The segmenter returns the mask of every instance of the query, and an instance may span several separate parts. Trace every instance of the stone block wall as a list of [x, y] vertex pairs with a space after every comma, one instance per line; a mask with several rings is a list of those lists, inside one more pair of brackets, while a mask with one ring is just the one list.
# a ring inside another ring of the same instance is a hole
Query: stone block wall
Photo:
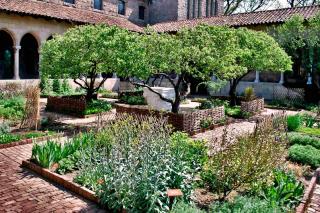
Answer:
[[241, 110], [242, 112], [251, 113], [253, 114], [258, 113], [264, 110], [264, 100], [263, 98], [261, 99], [257, 99], [250, 101], [242, 101], [241, 104]]

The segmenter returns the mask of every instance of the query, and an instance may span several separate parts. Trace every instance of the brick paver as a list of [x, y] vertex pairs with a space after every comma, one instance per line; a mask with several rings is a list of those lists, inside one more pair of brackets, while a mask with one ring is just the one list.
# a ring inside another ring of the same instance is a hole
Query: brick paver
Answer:
[[47, 181], [36, 174], [24, 168], [20, 167], [21, 161], [30, 158], [32, 146], [32, 144], [24, 145], [0, 150], [0, 212], [69, 212], [105, 212], [96, 205], [58, 186]]
[[320, 212], [320, 186], [318, 183], [315, 189], [312, 197], [311, 202], [308, 207], [307, 212], [310, 213], [316, 213]]

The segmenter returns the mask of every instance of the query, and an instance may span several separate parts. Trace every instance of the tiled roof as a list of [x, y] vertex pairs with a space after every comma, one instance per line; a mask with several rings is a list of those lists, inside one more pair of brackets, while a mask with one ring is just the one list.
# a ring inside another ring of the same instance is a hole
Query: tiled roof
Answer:
[[224, 25], [237, 27], [238, 26], [262, 25], [271, 24], [282, 23], [287, 20], [294, 15], [298, 14], [303, 16], [306, 20], [320, 12], [320, 6], [309, 6], [307, 7], [288, 8], [273, 10], [256, 12], [248, 13], [243, 13], [226, 16], [219, 16], [207, 18], [194, 19], [161, 23], [153, 25], [152, 27], [155, 31], [162, 32], [174, 32], [185, 27], [193, 27], [200, 24], [218, 25], [219, 26]]
[[0, 0], [0, 11], [4, 11], [8, 13], [16, 13], [24, 15], [29, 15], [60, 20], [73, 22], [85, 24], [86, 23], [93, 24], [100, 23], [104, 23], [111, 26], [115, 25], [129, 30], [136, 31], [142, 31], [142, 28], [132, 23], [126, 19], [121, 17], [113, 16], [97, 12], [75, 8], [73, 7], [56, 4], [49, 3], [40, 1], [36, 2], [28, 0]]

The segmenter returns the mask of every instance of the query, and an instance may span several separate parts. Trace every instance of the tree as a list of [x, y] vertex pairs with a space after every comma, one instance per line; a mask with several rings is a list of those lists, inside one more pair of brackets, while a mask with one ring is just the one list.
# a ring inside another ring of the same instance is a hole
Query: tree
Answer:
[[[114, 71], [117, 64], [117, 57], [118, 51], [124, 51], [121, 49], [121, 45], [122, 38], [129, 35], [128, 31], [117, 27], [108, 27], [104, 25], [92, 26], [94, 25], [87, 25], [73, 28], [69, 30], [63, 35], [56, 35], [53, 40], [47, 41], [41, 50], [42, 57], [40, 63], [41, 75], [53, 78], [72, 78], [77, 85], [86, 90], [86, 98], [89, 102], [92, 100], [94, 93], [96, 93], [106, 80], [106, 73], [111, 73]], [[102, 75], [102, 80], [98, 82], [97, 79], [98, 75]]]
[[[152, 92], [158, 95], [162, 100], [172, 104], [172, 112], [177, 113], [179, 110], [180, 104], [186, 94], [185, 89], [188, 83], [188, 76], [191, 76], [204, 79], [209, 77], [209, 71], [207, 72], [203, 70], [199, 67], [199, 61], [201, 61], [201, 53], [193, 41], [194, 37], [189, 37], [183, 34], [171, 35], [165, 33], [161, 34], [147, 31], [148, 32], [139, 36], [127, 43], [126, 52], [119, 55], [119, 60], [123, 62], [122, 64], [118, 69], [118, 75], [124, 77], [129, 77], [131, 82], [135, 85], [148, 88]], [[171, 84], [175, 92], [175, 98], [172, 100], [165, 97], [161, 94], [153, 89], [154, 82], [160, 79], [164, 79]]]
[[244, 28], [236, 29], [225, 27], [208, 26], [203, 25], [192, 29], [191, 28], [184, 31], [192, 37], [196, 37], [198, 41], [197, 45], [201, 54], [200, 66], [205, 73], [212, 72], [221, 80], [228, 80], [230, 84], [230, 89], [229, 93], [231, 100], [230, 105], [236, 105], [236, 88], [241, 79], [251, 71], [258, 70], [264, 71], [283, 72], [291, 69], [291, 59], [272, 37], [263, 32], [258, 32]]
[[[298, 77], [307, 77], [303, 73], [314, 75], [320, 70], [320, 62], [319, 58], [320, 54], [320, 14], [319, 14], [308, 20], [306, 20], [301, 16], [294, 16], [285, 23], [278, 27], [270, 29], [269, 32], [278, 42], [286, 51], [292, 58], [294, 62], [293, 67], [294, 74]], [[314, 84], [317, 82], [313, 82]]]
[[320, 1], [318, 0], [287, 0], [287, 2], [291, 8], [302, 6], [307, 6], [316, 5], [320, 4]]
[[225, 0], [224, 9], [224, 11], [225, 15], [229, 15], [238, 12], [254, 12], [263, 9], [267, 8], [269, 6], [277, 7], [279, 5], [275, 4], [279, 2], [271, 0]]

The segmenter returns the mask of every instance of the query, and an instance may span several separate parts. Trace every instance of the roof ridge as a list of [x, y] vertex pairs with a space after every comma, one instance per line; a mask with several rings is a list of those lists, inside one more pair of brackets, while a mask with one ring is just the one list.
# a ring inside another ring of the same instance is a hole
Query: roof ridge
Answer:
[[286, 7], [287, 8], [282, 8], [267, 10], [258, 11], [250, 12], [237, 13], [228, 15], [221, 15], [208, 17], [204, 17], [188, 19], [175, 21], [167, 21], [154, 24], [153, 24], [149, 26], [154, 26], [163, 24], [176, 23], [180, 23], [200, 20], [209, 20], [221, 18], [232, 17], [234, 17], [249, 14], [255, 14], [271, 12], [280, 11], [296, 10], [303, 9], [307, 9], [311, 8], [318, 7], [320, 8], [320, 5], [312, 5], [308, 6], [301, 6], [292, 8]]

